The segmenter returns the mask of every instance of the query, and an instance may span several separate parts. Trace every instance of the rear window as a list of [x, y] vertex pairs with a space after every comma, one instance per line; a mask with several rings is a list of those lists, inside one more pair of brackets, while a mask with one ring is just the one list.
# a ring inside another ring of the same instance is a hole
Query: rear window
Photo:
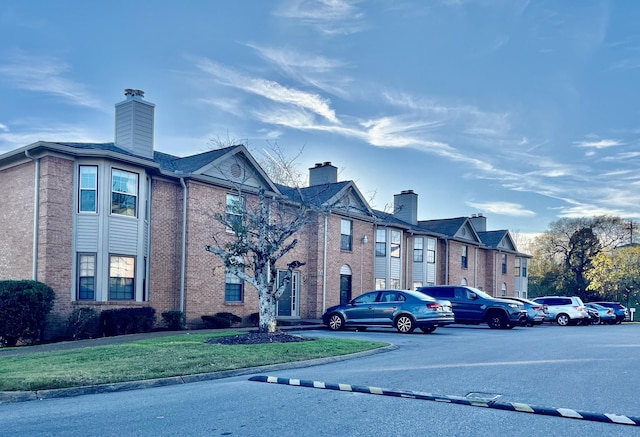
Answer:
[[442, 298], [454, 298], [454, 289], [447, 287], [432, 287], [434, 288], [428, 287], [430, 288], [424, 288], [420, 289], [420, 291], [433, 297]]

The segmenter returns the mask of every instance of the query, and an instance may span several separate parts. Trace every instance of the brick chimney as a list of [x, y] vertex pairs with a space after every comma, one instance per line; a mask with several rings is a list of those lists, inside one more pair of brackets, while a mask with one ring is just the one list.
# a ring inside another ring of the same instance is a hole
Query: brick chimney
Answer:
[[155, 106], [154, 104], [143, 100], [144, 92], [140, 90], [126, 89], [125, 92], [126, 100], [115, 105], [115, 144], [135, 155], [153, 159], [154, 143], [154, 114]]
[[337, 167], [333, 166], [330, 162], [325, 162], [323, 163], [316, 163], [315, 166], [309, 169], [309, 186], [319, 185], [333, 183], [337, 183]]
[[398, 194], [394, 194], [394, 209], [393, 215], [397, 218], [406, 222], [416, 225], [418, 221], [417, 220], [418, 196], [413, 190], [405, 190]]

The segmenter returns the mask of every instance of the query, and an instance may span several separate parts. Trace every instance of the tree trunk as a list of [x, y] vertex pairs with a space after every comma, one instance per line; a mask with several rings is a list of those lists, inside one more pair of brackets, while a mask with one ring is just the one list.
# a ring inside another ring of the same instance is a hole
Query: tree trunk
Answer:
[[276, 306], [276, 298], [266, 290], [261, 290], [259, 293], [259, 332], [277, 332]]

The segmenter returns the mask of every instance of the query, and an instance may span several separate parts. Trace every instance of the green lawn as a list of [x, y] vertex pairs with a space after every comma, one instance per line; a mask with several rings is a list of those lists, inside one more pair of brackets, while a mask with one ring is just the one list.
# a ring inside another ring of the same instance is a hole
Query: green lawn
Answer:
[[289, 343], [275, 343], [251, 345], [226, 345], [208, 344], [204, 341], [213, 337], [239, 334], [239, 332], [223, 332], [225, 333], [186, 334], [115, 345], [87, 347], [65, 351], [43, 352], [12, 356], [3, 356], [0, 350], [0, 391], [19, 391], [63, 388], [197, 374], [343, 355], [383, 347], [383, 343], [344, 339], [316, 339], [312, 341]]

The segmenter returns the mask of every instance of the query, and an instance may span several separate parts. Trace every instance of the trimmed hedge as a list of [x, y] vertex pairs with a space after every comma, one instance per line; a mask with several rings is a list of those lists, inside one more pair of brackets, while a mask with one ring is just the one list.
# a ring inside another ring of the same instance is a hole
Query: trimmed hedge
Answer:
[[172, 310], [168, 311], [165, 311], [161, 314], [163, 321], [164, 326], [169, 330], [173, 331], [186, 329], [186, 318], [185, 314], [181, 311], [177, 310]]
[[55, 301], [55, 293], [52, 288], [41, 282], [29, 280], [9, 280], [0, 282], [0, 346], [16, 346], [19, 341], [29, 344], [37, 343], [41, 340], [45, 329], [46, 318], [52, 309]]
[[100, 313], [92, 307], [80, 307], [74, 309], [70, 315], [67, 321], [68, 335], [74, 340], [88, 339], [100, 337], [101, 335]]
[[128, 308], [104, 310], [100, 315], [100, 320], [103, 336], [113, 336], [149, 332], [152, 330], [156, 320], [155, 309], [151, 307], [142, 307], [140, 308]]

